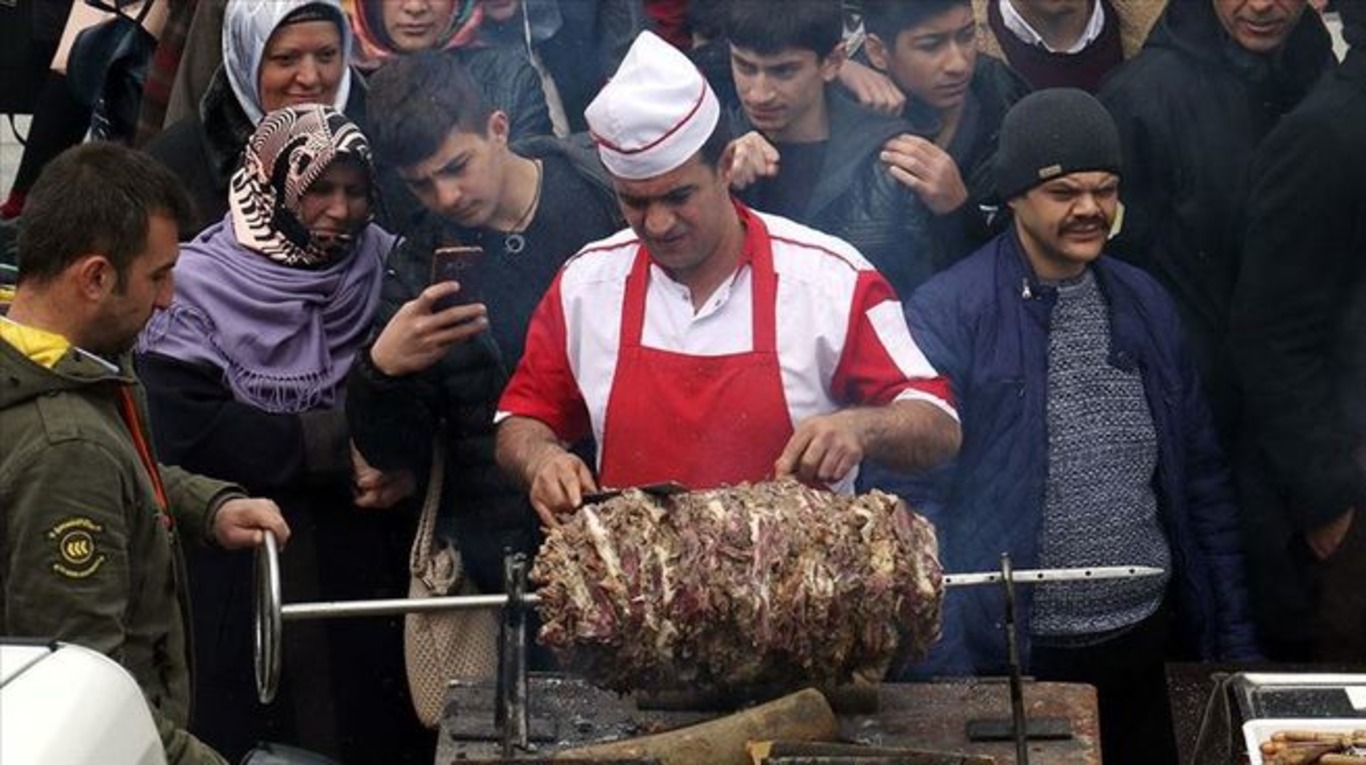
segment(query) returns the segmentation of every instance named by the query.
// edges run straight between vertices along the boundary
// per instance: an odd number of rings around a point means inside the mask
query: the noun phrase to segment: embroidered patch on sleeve
[[[46,532],[46,538],[55,544],[57,557],[51,568],[56,575],[74,579],[85,579],[97,572],[106,560],[106,556],[99,550],[98,541],[104,527],[89,518],[74,516],[61,521]]]

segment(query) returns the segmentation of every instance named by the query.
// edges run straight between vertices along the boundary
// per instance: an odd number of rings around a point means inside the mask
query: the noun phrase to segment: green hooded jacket
[[[224,501],[243,494],[237,487],[170,467],[159,467],[171,518],[160,511],[152,478],[139,455],[138,440],[146,444],[151,459],[144,394],[125,358],[119,367],[72,347],[50,370],[36,363],[6,341],[0,339],[0,635],[52,638],[97,649],[120,662],[141,685],[171,764],[224,763],[222,757],[186,731],[190,713],[190,657],[183,560],[177,536],[210,541],[213,514]],[[131,429],[120,414],[125,390],[129,392],[137,425]]]

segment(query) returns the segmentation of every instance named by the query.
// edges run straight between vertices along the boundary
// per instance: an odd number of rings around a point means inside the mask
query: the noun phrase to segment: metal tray
[[[1307,720],[1306,719],[1259,719],[1246,722],[1243,726],[1244,741],[1248,755],[1249,765],[1263,765],[1264,759],[1260,749],[1260,744],[1271,739],[1272,735],[1278,731],[1294,730],[1326,732],[1348,734],[1361,729],[1366,729],[1359,718],[1337,719],[1328,718]]]
[[[1231,686],[1243,720],[1272,719],[1301,719],[1344,718],[1366,719],[1366,674],[1326,673],[1238,673],[1232,679]]]

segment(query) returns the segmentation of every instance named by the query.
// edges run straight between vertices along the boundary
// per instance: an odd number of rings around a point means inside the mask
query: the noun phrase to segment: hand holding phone
[[[463,305],[483,302],[482,278],[484,250],[476,246],[448,246],[436,248],[433,252],[430,284],[448,281],[457,281],[461,288],[456,294],[442,299],[433,304],[433,312],[438,312],[456,305]]]

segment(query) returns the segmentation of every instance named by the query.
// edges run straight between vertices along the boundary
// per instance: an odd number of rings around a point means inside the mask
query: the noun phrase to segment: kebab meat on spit
[[[598,505],[585,506],[549,534],[530,575],[540,595],[541,642],[553,650],[562,664],[604,687],[619,690],[690,688],[728,689],[803,682],[832,685],[856,679],[880,680],[896,657],[920,657],[939,636],[942,579],[933,527],[896,497],[876,491],[860,496],[839,496],[788,480],[657,497],[633,489]]]

